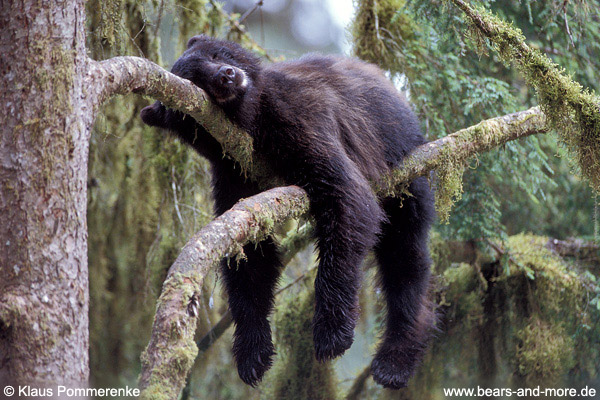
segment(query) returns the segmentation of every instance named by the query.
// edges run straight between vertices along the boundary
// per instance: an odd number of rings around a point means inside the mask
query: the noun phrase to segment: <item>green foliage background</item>
[[[596,220],[595,198],[553,133],[513,142],[463,163],[449,163],[433,181],[442,192],[457,195],[437,204],[441,213],[449,213],[448,223],[439,223],[432,241],[437,277],[434,293],[443,315],[438,339],[408,390],[390,393],[368,381],[358,398],[440,399],[442,386],[565,384],[576,385],[598,383],[600,353],[598,261],[563,260],[545,248],[545,236],[557,238],[579,237],[594,240]],[[90,247],[92,376],[95,385],[134,384],[139,372],[139,356],[148,340],[156,298],[167,270],[188,238],[212,218],[208,163],[169,136],[141,124],[138,113],[151,100],[128,95],[111,101],[97,120],[90,149],[88,222]],[[408,95],[422,121],[424,133],[432,140],[487,119],[536,105],[535,93],[516,70],[502,63],[495,51],[476,53],[479,43],[459,11],[446,1],[356,0],[357,15],[350,29],[356,56],[380,65]],[[335,365],[337,379],[329,366],[312,365],[306,357],[311,348],[301,334],[297,346],[285,339],[305,332],[311,310],[305,285],[293,285],[285,296],[292,298],[278,307],[276,337],[281,347],[276,365],[266,379],[267,385],[254,390],[241,384],[230,356],[230,330],[198,359],[186,396],[193,398],[290,398],[290,389],[300,398],[330,398],[335,387],[341,398],[374,352],[382,309],[370,279],[365,283],[361,300],[363,316],[354,348]],[[216,0],[92,0],[88,1],[88,46],[94,60],[120,55],[140,55],[165,66],[181,53],[188,38],[201,32],[238,41],[262,55],[266,54],[236,22],[240,15],[228,15]],[[510,0],[477,2],[523,30],[529,45],[544,52],[586,88],[597,89],[600,72],[600,22],[595,1],[553,1]],[[227,308],[215,273],[206,280],[201,303],[199,337],[210,330]],[[477,259],[453,263],[449,241],[477,242]],[[301,253],[287,268],[282,285],[302,275],[314,257],[310,249]],[[320,392],[313,389],[316,377],[322,381]]]

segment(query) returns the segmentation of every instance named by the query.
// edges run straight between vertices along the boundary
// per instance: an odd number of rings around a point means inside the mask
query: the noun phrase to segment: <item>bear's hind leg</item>
[[[233,353],[240,377],[245,383],[254,386],[261,380],[264,372],[270,368],[274,351],[268,317],[273,307],[274,292],[278,278],[282,269],[278,247],[271,237],[257,244],[250,243],[243,247],[245,258],[237,262],[231,259],[223,261],[221,265],[222,278],[228,297],[229,308],[235,325],[233,349]],[[220,158],[212,164],[213,192],[216,214],[220,215],[227,211],[241,198],[245,198],[258,193],[259,189],[239,175],[239,169],[235,169],[234,161],[224,158]]]
[[[400,199],[385,199],[384,208],[389,218],[389,222],[383,225],[381,239],[374,249],[379,265],[381,285],[387,306],[387,316],[385,330],[382,340],[371,366],[372,375],[375,381],[385,387],[398,389],[406,386],[423,355],[435,321],[435,316],[427,298],[430,274],[430,261],[427,243],[429,227],[433,218],[433,210],[427,181],[423,178],[419,178],[408,189],[414,197],[405,198],[400,208]]]
[[[362,177],[346,181],[343,176],[337,178],[336,186],[322,190],[316,194],[314,190],[309,190],[312,210],[316,220],[317,246],[319,250],[319,264],[317,276],[315,280],[315,312],[313,320],[313,334],[316,358],[320,361],[328,360],[341,355],[350,347],[353,341],[355,325],[358,317],[358,293],[361,282],[361,264],[367,252],[375,244],[383,216],[383,213],[367,182]]]
[[[273,306],[274,290],[281,271],[281,264],[276,244],[269,238],[256,245],[251,243],[243,247],[246,259],[238,262],[231,260],[222,262],[222,269],[223,279],[229,298],[229,306],[235,326],[233,349],[233,354],[237,364],[239,376],[245,383],[254,386],[262,379],[264,373],[271,367],[274,350],[268,318]]]

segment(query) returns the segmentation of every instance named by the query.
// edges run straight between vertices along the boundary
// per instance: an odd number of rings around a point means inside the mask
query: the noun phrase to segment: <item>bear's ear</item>
[[[140,113],[141,118],[143,122],[150,126],[154,126],[163,128],[166,127],[165,113],[166,109],[161,102],[157,101],[155,103],[142,109]]]
[[[187,49],[191,48],[194,45],[199,42],[204,41],[211,39],[209,36],[202,34],[200,35],[198,35],[194,36],[188,40],[187,47]]]

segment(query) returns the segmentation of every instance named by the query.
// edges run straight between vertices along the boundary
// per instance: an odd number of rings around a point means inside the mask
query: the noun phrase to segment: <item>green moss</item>
[[[308,289],[298,296],[289,296],[284,303],[278,306],[274,319],[276,330],[275,334],[277,349],[277,359],[272,370],[266,377],[264,397],[268,399],[305,400],[332,400],[338,398],[334,371],[330,362],[320,363],[315,359],[312,337],[312,318],[314,307],[314,289]]]
[[[442,237],[439,232],[434,230],[430,234],[429,245],[428,243],[430,254],[431,254],[432,264],[436,271],[442,272],[448,267],[450,263],[449,259],[450,255],[450,251],[447,245],[447,240]]]
[[[508,238],[505,244],[504,256],[511,267],[505,270],[500,261],[487,262],[478,267],[464,263],[451,265],[443,270],[437,282],[437,296],[440,306],[444,308],[445,333],[434,346],[440,346],[425,363],[416,379],[421,379],[441,364],[451,365],[444,373],[452,373],[458,362],[461,371],[472,371],[473,375],[466,383],[481,382],[481,379],[507,379],[502,383],[525,386],[547,383],[557,386],[575,371],[577,376],[596,376],[600,368],[600,348],[596,340],[600,331],[600,318],[592,300],[600,293],[597,277],[568,263],[546,247],[547,238],[530,234],[519,234]],[[465,354],[462,349],[479,349],[480,354]],[[513,371],[515,375],[511,383],[505,371]],[[438,248],[439,259],[445,260],[444,251]],[[489,360],[494,360],[494,368],[488,369]],[[482,277],[488,285],[482,285]],[[439,242],[436,247],[444,246]]]
[[[440,299],[440,305],[450,307],[449,312],[453,318],[464,320],[467,328],[481,322],[483,318],[483,298],[484,296],[475,267],[466,263],[462,263],[445,270],[441,277],[441,282],[445,289],[441,294]]]
[[[587,303],[587,293],[590,287],[590,283],[584,275],[572,268],[557,255],[546,248],[547,238],[528,234],[519,234],[509,238],[507,245],[514,264],[511,272],[515,276],[525,278],[530,282],[526,285],[530,288],[531,301],[538,310],[539,316],[549,321],[554,320],[561,320],[573,324],[581,323],[582,309]]]
[[[462,179],[465,167],[465,160],[458,157],[453,153],[451,148],[446,148],[441,152],[440,165],[436,171],[435,207],[441,222],[448,223],[450,212],[454,203],[462,198]]]
[[[405,0],[367,0],[358,2],[356,17],[352,24],[351,31],[353,39],[355,55],[364,60],[372,62],[389,71],[402,72],[401,60],[398,53],[406,41],[413,40],[416,25],[409,15],[404,12]]]
[[[89,27],[91,31],[89,37],[89,45],[92,50],[97,53],[101,53],[109,49],[115,50],[116,55],[120,53],[124,50],[124,43],[128,42],[123,40],[125,32],[123,20],[123,12],[125,8],[125,0],[89,0],[86,5],[87,16],[90,22]]]
[[[462,180],[463,174],[471,156],[467,154],[467,150],[470,146],[489,147],[494,144],[499,142],[503,135],[503,131],[499,127],[494,121],[484,121],[474,126],[463,130],[455,137],[454,142],[448,142],[440,151],[438,160],[436,162],[436,181],[435,204],[439,217],[442,222],[448,222],[450,212],[454,203],[460,199],[462,195]]]
[[[177,0],[179,19],[179,24],[181,51],[185,50],[185,45],[190,37],[202,33],[212,36],[219,36],[226,21],[223,14],[220,10],[221,5],[216,2],[210,2],[206,0]]]
[[[555,323],[551,324],[534,318],[530,323],[516,333],[516,337],[520,342],[517,348],[516,356],[517,372],[521,375],[526,377],[526,381],[531,385],[544,382],[555,383],[557,379],[567,373],[575,365],[574,356],[574,343],[561,326]]]
[[[513,356],[516,370],[529,385],[541,382],[554,382],[565,377],[572,368],[585,368],[597,373],[599,366],[597,362],[588,363],[590,357],[596,359],[600,350],[593,342],[594,331],[598,331],[600,327],[590,320],[598,321],[597,311],[588,305],[594,293],[599,291],[596,279],[567,263],[546,247],[547,238],[528,234],[521,234],[510,237],[507,242],[512,266],[510,276],[499,278],[507,280],[509,297],[514,298],[516,307],[511,324],[519,329],[514,333],[517,345]]]

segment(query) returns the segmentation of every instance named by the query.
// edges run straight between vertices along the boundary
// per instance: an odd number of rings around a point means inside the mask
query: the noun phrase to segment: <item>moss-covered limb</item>
[[[245,173],[267,188],[282,184],[277,180],[267,164],[257,155],[253,151],[252,139],[247,133],[230,122],[221,110],[210,102],[205,92],[194,84],[167,71],[151,61],[137,57],[115,57],[104,61],[98,62],[88,59],[88,69],[87,78],[91,105],[96,108],[113,96],[133,92],[146,95],[159,100],[168,107],[179,110],[202,122],[206,129],[221,143],[226,154],[238,162]]]
[[[490,150],[504,144],[509,141],[535,134],[547,132],[546,118],[538,107],[534,107],[527,110],[485,120],[473,126],[458,131],[443,138],[430,142],[415,149],[392,174],[390,179],[382,183],[381,190],[393,189],[416,177],[424,175],[430,171],[439,168],[446,168],[444,164],[450,156],[457,161],[465,161],[478,153]]]
[[[450,0],[464,12],[472,25],[471,32],[480,44],[487,38],[505,63],[514,63],[530,85],[535,88],[540,102],[540,106],[547,117],[551,127],[555,128],[561,139],[571,151],[584,177],[588,179],[591,186],[596,192],[600,192],[600,99],[592,93],[573,80],[557,65],[539,51],[528,46],[521,31],[481,7],[476,8],[461,0]]]
[[[249,242],[257,242],[269,235],[274,227],[290,218],[302,216],[308,212],[308,199],[305,192],[301,188],[294,186],[286,186],[272,189],[238,202],[234,207],[210,223],[191,239],[186,245],[169,271],[169,275],[176,273],[198,272],[196,266],[210,264],[216,265],[223,257],[232,257],[239,253],[241,247]]]
[[[185,384],[185,379],[191,368],[198,350],[194,341],[194,336],[197,319],[197,295],[201,289],[204,276],[225,257],[244,256],[240,252],[245,244],[251,241],[256,242],[270,233],[275,226],[283,222],[288,218],[301,216],[308,211],[308,200],[304,191],[296,186],[290,186],[272,189],[237,203],[233,208],[211,222],[188,242],[170,269],[159,300],[150,342],[142,357],[142,371],[140,379],[143,399],[175,399]]]
[[[597,242],[591,241],[586,241],[582,239],[575,239],[561,240],[550,238],[546,244],[546,247],[562,257],[572,257],[584,261],[592,261],[596,262],[600,261],[600,246]]]
[[[378,184],[380,193],[391,194],[400,194],[408,181],[436,169],[438,182],[436,194],[436,208],[441,218],[445,219],[455,198],[459,197],[462,190],[462,174],[467,160],[476,154],[495,148],[509,141],[535,134],[547,132],[546,118],[537,106],[527,110],[483,121],[476,125],[456,132],[445,137],[418,147],[404,160],[401,166],[392,173],[389,179],[382,179]]]

